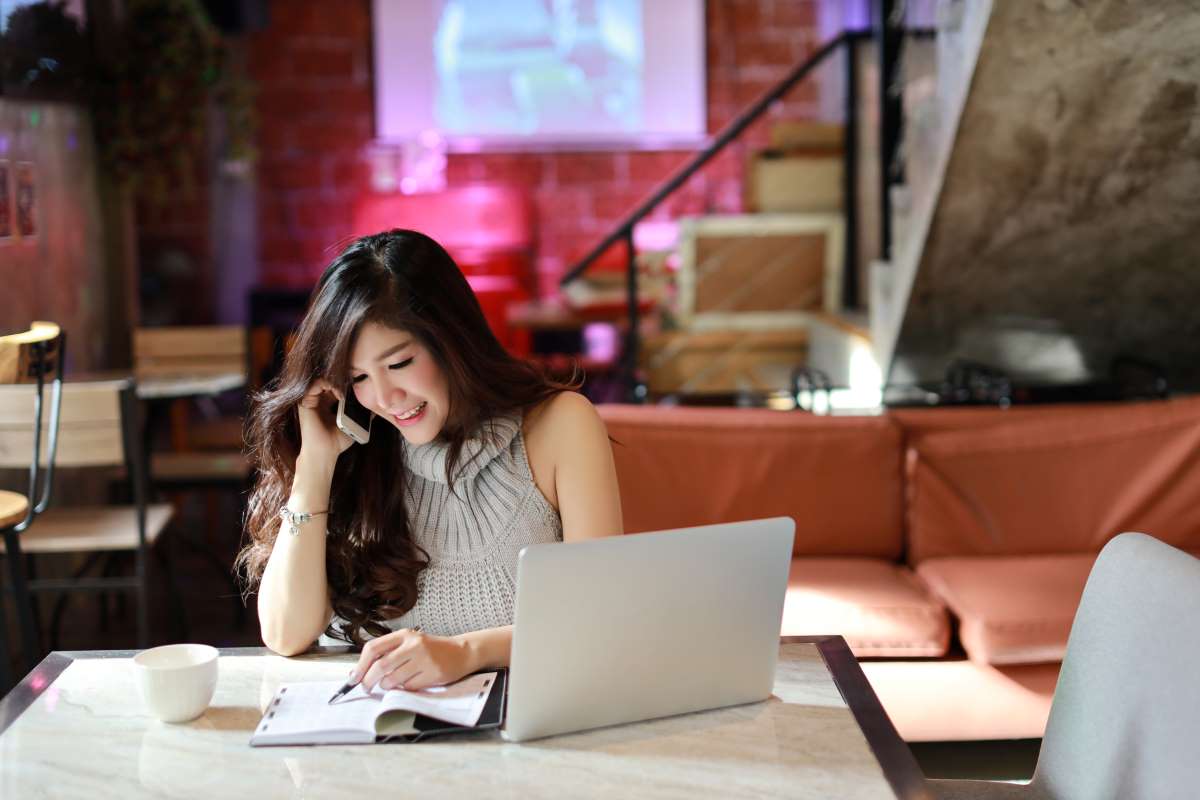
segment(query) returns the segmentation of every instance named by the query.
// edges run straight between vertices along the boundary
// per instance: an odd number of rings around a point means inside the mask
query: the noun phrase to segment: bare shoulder
[[[542,438],[548,435],[551,439],[563,435],[581,435],[604,430],[604,426],[594,405],[582,394],[572,391],[562,391],[549,398],[531,410],[526,416],[524,425],[526,437]]]
[[[582,465],[604,463],[611,459],[607,431],[596,409],[588,399],[577,392],[563,391],[554,395],[526,413],[523,425],[523,434],[528,461],[536,484],[551,505],[562,513],[559,489],[563,476]]]
[[[607,430],[596,409],[586,397],[574,391],[562,391],[547,399],[526,414],[523,433],[531,464],[536,474],[540,468],[543,475],[552,475],[555,469],[567,459],[592,449],[608,446]]]
[[[525,427],[526,452],[535,481],[547,500],[560,513],[564,540],[569,541],[620,534],[623,530],[619,490],[611,446],[606,427],[597,410],[587,398],[575,392],[563,391],[545,401],[526,416]]]

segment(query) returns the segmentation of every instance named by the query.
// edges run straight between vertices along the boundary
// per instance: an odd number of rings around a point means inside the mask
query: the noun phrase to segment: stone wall
[[[1186,0],[1159,0],[1151,5],[1112,0],[1083,3],[1043,1],[994,4],[923,243],[899,335],[893,379],[938,379],[951,358],[982,360],[1032,384],[1107,380],[1112,359],[1128,355],[1164,364],[1175,389],[1200,390],[1200,192],[1200,9]]]

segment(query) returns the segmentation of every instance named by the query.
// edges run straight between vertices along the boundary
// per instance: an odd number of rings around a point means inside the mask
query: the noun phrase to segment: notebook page
[[[477,725],[498,673],[490,672],[470,676],[450,685],[419,690],[409,690],[394,689],[383,692],[377,688],[369,695],[359,686],[346,695],[346,701],[370,697],[377,698],[385,710],[402,710],[414,712],[446,722],[467,727]]]
[[[256,729],[250,743],[281,740],[291,743],[373,742],[375,738],[375,720],[382,708],[379,699],[364,694],[353,700],[346,698],[332,705],[327,704],[330,697],[343,686],[341,681],[318,681],[314,682],[288,683],[281,686]]]

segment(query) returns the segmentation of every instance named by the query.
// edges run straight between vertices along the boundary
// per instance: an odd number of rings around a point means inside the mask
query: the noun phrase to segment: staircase
[[[983,374],[1017,390],[1003,401],[1161,396],[1169,389],[1200,392],[1200,289],[1196,261],[1200,242],[1200,84],[1195,43],[1200,40],[1200,7],[1190,0],[1164,0],[1148,6],[1117,0],[999,3],[992,0],[940,0],[936,40],[904,40],[903,125],[895,169],[871,198],[871,176],[892,162],[887,124],[854,132],[856,114],[847,114],[845,244],[862,261],[875,249],[891,254],[872,263],[865,293],[870,317],[846,320],[838,285],[824,281],[822,299],[814,305],[795,284],[770,284],[769,269],[737,257],[742,278],[715,292],[718,308],[698,309],[696,286],[714,261],[695,257],[707,221],[699,219],[681,226],[679,286],[666,322],[676,330],[644,337],[639,323],[637,258],[630,255],[625,290],[630,315],[622,367],[633,400],[647,397],[646,369],[674,371],[682,391],[779,389],[796,399],[802,386],[844,386],[867,341],[894,402],[942,400],[950,376]],[[596,252],[632,234],[641,218],[833,51],[870,37],[847,32],[825,46],[746,112],[617,227]],[[734,319],[717,311],[742,312],[740,297],[773,295],[782,314]],[[768,332],[777,357],[767,365],[745,357]],[[854,255],[825,277],[858,278]],[[563,279],[567,284],[589,267],[587,258]],[[769,220],[746,216],[739,222],[748,230]],[[891,69],[884,49],[874,69]]]
[[[614,299],[613,272],[583,275],[616,245],[624,244],[625,341],[621,357],[621,376],[628,389],[626,399],[638,401],[651,397],[787,392],[795,369],[806,361],[808,324],[814,314],[836,311],[842,307],[846,221],[840,212],[845,191],[841,163],[847,133],[839,126],[809,126],[800,139],[767,151],[749,170],[755,182],[747,191],[751,204],[772,212],[682,219],[670,241],[661,241],[648,253],[638,250],[639,232],[647,225],[662,227],[662,222],[645,220],[652,210],[827,58],[852,43],[845,34],[827,43],[716,135],[712,143],[674,173],[563,278],[564,295],[578,303],[592,296],[599,301]],[[778,177],[790,170],[819,192],[782,191]],[[648,325],[644,319],[647,283],[657,307]],[[775,132],[789,130],[794,138],[797,126],[779,125]]]

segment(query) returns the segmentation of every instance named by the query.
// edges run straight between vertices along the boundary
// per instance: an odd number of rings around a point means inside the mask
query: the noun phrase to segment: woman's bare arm
[[[300,526],[297,535],[290,535],[290,526],[283,519],[259,587],[258,608],[262,638],[267,647],[287,657],[306,650],[328,625],[332,612],[325,565],[327,514],[319,514]],[[339,394],[326,380],[316,380],[297,409],[301,436],[301,446],[287,508],[294,512],[328,512],[333,473],[339,455],[352,444],[351,440],[336,428],[330,406]]]
[[[263,642],[270,649],[284,656],[294,655],[307,649],[326,627],[332,615],[325,565],[327,515],[319,515],[300,526],[298,536],[291,535],[289,526],[283,519],[260,583],[257,605]],[[287,507],[296,513],[328,510],[332,472],[310,467],[298,460],[296,475]]]

